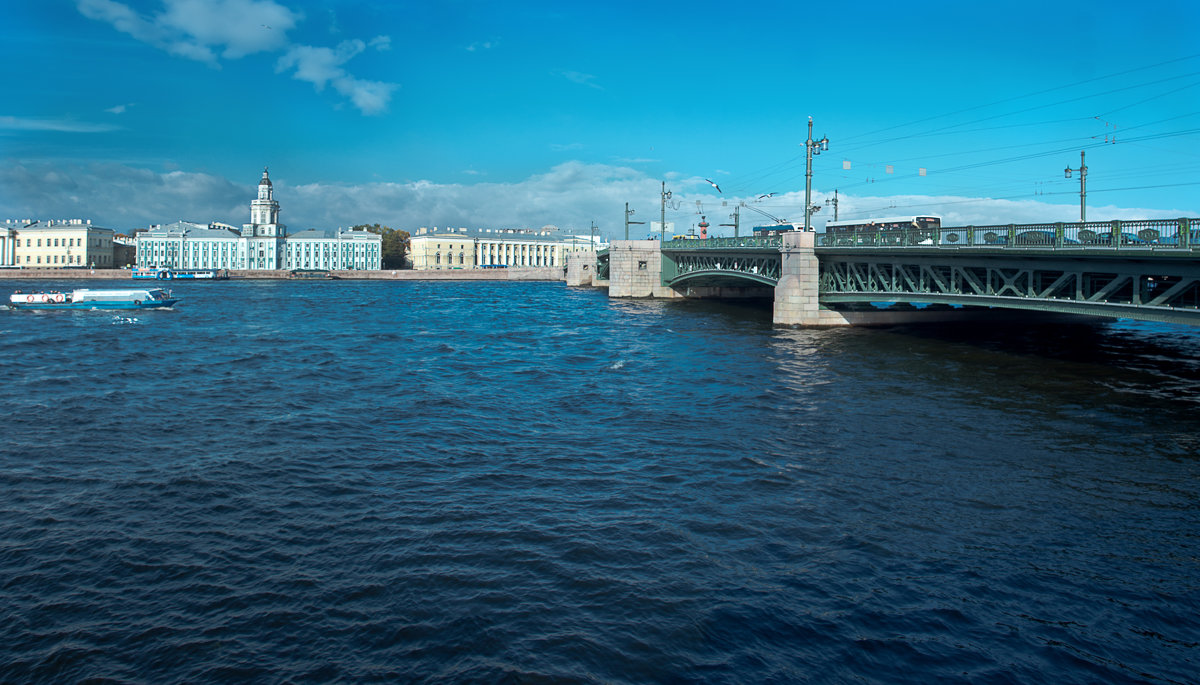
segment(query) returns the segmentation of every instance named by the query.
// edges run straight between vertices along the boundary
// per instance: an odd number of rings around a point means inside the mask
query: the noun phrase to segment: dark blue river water
[[[825,330],[774,330],[768,309],[697,302],[621,301],[551,283],[233,282],[176,285],[184,300],[173,312],[0,312],[0,682],[733,682],[911,682],[1195,683],[1200,663],[1200,331],[1120,322],[1100,327],[961,327]],[[0,282],[2,295],[30,282]]]

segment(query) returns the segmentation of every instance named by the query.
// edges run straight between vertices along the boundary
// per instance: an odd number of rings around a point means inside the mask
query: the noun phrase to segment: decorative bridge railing
[[[1108,249],[1115,250],[1200,250],[1200,219],[1183,218],[1076,223],[1016,224],[984,226],[946,227],[925,230],[914,228],[895,230],[864,229],[818,235],[817,247],[850,247],[876,249],[898,247],[987,248],[1030,248],[1080,250]]]
[[[595,269],[596,279],[608,281],[610,277],[610,253],[609,249],[602,249],[597,252]]]

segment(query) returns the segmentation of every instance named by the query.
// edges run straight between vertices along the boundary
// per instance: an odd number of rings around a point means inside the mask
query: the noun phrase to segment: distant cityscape
[[[300,271],[379,270],[385,268],[384,228],[309,229],[290,234],[280,219],[280,207],[267,169],[263,170],[256,197],[250,202],[250,221],[239,228],[216,220],[205,224],[182,220],[135,230],[130,236],[94,224],[88,219],[45,220],[33,219],[7,219],[0,227],[0,268],[90,268],[95,269],[154,268],[199,270]],[[410,234],[401,230],[402,240],[399,268],[426,270],[564,266],[568,252],[595,248],[604,244],[598,235],[567,235],[554,226],[538,228],[481,229],[422,227]]]

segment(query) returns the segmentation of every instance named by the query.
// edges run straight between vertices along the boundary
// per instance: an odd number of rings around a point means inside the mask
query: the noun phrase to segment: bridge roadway
[[[888,312],[1018,310],[1146,320],[1200,325],[1200,219],[1121,221],[944,228],[933,232],[868,232],[838,236],[794,233],[763,237],[678,240],[654,246],[658,247],[661,285],[668,296],[699,297],[755,296],[775,297],[777,324],[829,325],[894,321]],[[613,249],[597,256],[598,277],[622,278],[612,272],[611,254],[620,252],[623,243],[615,241]],[[789,307],[809,310],[797,316]]]

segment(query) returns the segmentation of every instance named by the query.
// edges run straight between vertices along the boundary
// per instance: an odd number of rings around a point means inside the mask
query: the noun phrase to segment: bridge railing
[[[742,248],[782,248],[782,236],[755,237],[750,236],[748,237],[724,237],[701,239],[685,239],[668,241],[661,244],[661,249],[665,251],[672,250],[696,250]]]
[[[818,234],[817,247],[900,247],[1085,249],[1146,250],[1165,249],[1169,250],[1200,249],[1200,218],[1117,220],[1103,222],[1022,224],[952,227],[928,229],[867,230],[837,234]]]

